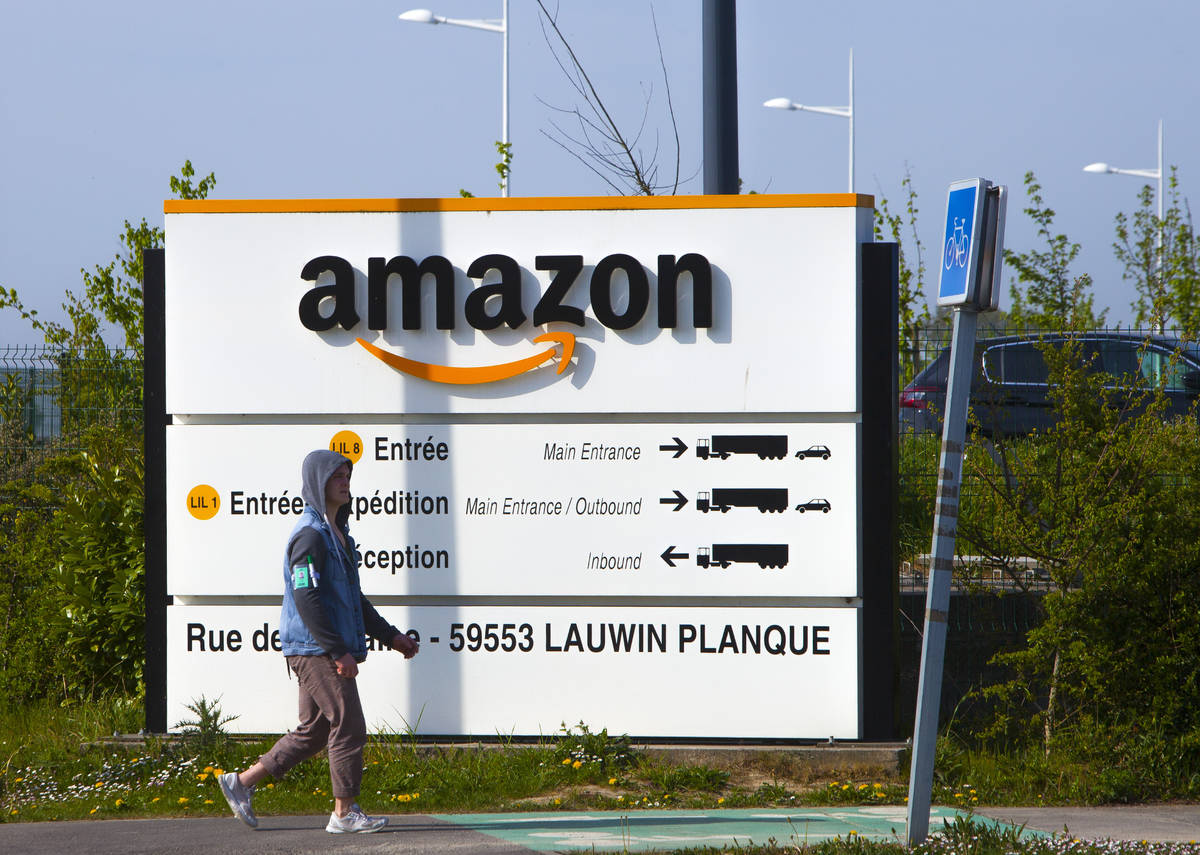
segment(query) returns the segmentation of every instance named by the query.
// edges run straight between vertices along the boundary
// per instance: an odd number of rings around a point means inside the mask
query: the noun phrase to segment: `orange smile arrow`
[[[356,342],[377,358],[395,369],[410,375],[434,382],[461,385],[480,384],[510,378],[540,366],[555,354],[554,346],[543,352],[520,360],[492,366],[462,367],[436,365],[407,359],[382,349],[358,337]],[[549,332],[534,338],[533,343],[539,343],[548,341],[562,346],[562,353],[556,373],[562,374],[571,360],[575,344],[575,335],[568,332]]]

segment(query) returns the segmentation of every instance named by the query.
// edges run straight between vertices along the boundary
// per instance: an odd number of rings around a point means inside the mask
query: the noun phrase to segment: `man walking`
[[[327,746],[335,808],[325,829],[331,833],[370,833],[385,827],[388,819],[367,817],[356,802],[361,786],[366,727],[356,682],[359,666],[367,657],[366,639],[368,635],[410,659],[418,653],[419,644],[383,619],[360,591],[355,544],[348,531],[351,462],[340,454],[322,449],[308,453],[302,464],[304,512],[289,538],[284,557],[284,595],[280,625],[280,639],[289,670],[298,678],[300,722],[253,765],[240,773],[230,772],[219,777],[219,785],[235,815],[247,825],[258,827],[251,803],[255,785],[269,775],[276,778]]]

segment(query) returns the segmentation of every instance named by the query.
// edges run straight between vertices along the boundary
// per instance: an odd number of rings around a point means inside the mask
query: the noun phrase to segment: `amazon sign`
[[[753,195],[724,197],[356,200],[194,200],[166,202],[161,346],[148,337],[147,363],[162,366],[160,435],[147,435],[148,471],[161,471],[161,560],[148,548],[148,627],[163,638],[164,678],[148,680],[147,697],[163,706],[151,728],[186,719],[194,697],[219,697],[236,730],[280,732],[294,725],[294,705],[279,668],[280,553],[302,507],[299,462],[312,448],[329,447],[354,462],[350,513],[362,588],[385,618],[422,641],[416,660],[371,654],[361,683],[373,725],[444,736],[537,735],[574,720],[645,738],[859,739],[867,733],[863,710],[891,708],[864,680],[870,656],[890,664],[890,646],[868,643],[877,627],[890,627],[889,597],[874,596],[866,579],[888,563],[869,556],[884,539],[866,506],[888,491],[864,490],[864,471],[882,484],[895,429],[880,428],[895,398],[863,375],[890,377],[894,347],[870,348],[897,328],[885,311],[896,284],[877,270],[870,197]],[[757,697],[768,684],[778,703],[712,711],[713,681],[729,696]],[[555,685],[551,695],[511,687]]]
[[[167,203],[167,410],[192,414],[599,413],[784,412],[857,412],[859,266],[857,247],[873,238],[868,196],[754,196],[724,197],[481,200],[177,201]]]

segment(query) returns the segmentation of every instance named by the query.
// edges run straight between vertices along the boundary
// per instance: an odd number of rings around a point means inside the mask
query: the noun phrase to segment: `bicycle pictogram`
[[[965,218],[954,217],[955,226],[953,234],[947,241],[945,252],[945,267],[948,271],[953,266],[965,267],[967,259],[967,238],[964,231]]]

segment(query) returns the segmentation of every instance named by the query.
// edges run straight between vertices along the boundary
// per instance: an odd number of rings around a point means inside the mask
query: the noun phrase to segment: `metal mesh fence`
[[[133,436],[140,435],[142,412],[142,363],[134,352],[118,348],[94,348],[84,352],[39,345],[0,347],[0,484],[23,477],[50,456],[83,448],[83,441],[89,430],[98,427],[116,428]]]
[[[940,413],[944,408],[951,333],[948,324],[914,332],[901,344],[899,419],[899,521],[901,561],[899,573],[901,592],[924,592],[928,575],[941,429]],[[972,396],[972,438],[968,440],[967,454],[990,454],[989,442],[1002,435],[1009,442],[1035,442],[1055,423],[1044,347],[1062,342],[1065,335],[1020,328],[987,325],[981,317],[977,341]],[[1118,391],[1162,390],[1168,419],[1194,413],[1200,390],[1200,347],[1180,331],[1115,328],[1092,330],[1071,334],[1078,344],[1078,355],[1089,371],[1103,374],[1105,388]],[[1030,556],[991,556],[974,554],[960,518],[959,555],[955,556],[954,593],[1039,593],[1053,586],[1048,568]],[[989,487],[965,467],[961,486],[960,509],[989,500]]]

